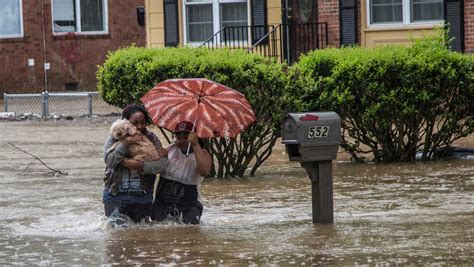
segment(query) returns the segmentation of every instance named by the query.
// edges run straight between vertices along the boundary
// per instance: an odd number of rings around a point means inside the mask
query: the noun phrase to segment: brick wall
[[[464,1],[465,9],[464,8],[465,15],[464,13],[465,19],[465,52],[468,53],[474,53],[474,0],[466,0]]]
[[[339,0],[318,0],[319,18],[320,23],[326,22],[328,25],[328,39],[330,47],[339,47],[340,45],[339,10]]]
[[[318,0],[319,16],[319,22],[324,22],[328,23],[328,39],[330,47],[340,47],[340,28],[339,5],[339,0]],[[360,43],[361,32],[360,30],[361,28],[361,1],[358,1],[358,15],[357,13],[358,19],[358,39]]]
[[[144,5],[144,0],[132,0],[108,1],[108,35],[79,35],[69,34],[65,36],[54,36],[52,32],[51,7],[51,0],[44,0],[43,4],[39,1],[29,1],[23,0],[23,21],[24,37],[18,38],[0,39],[0,98],[4,92],[12,93],[17,92],[40,92],[44,90],[45,78],[43,66],[44,60],[50,63],[51,69],[47,72],[48,90],[53,91],[66,91],[66,83],[77,84],[79,91],[96,90],[96,80],[95,75],[98,65],[103,63],[108,52],[134,43],[138,46],[144,46],[146,42],[144,27],[138,25],[136,15],[136,7]],[[31,67],[27,66],[27,59],[34,59],[35,66]],[[43,22],[44,24],[46,47],[46,53],[43,44]]]

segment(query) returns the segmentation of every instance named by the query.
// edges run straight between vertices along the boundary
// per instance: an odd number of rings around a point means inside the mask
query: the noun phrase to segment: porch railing
[[[251,47],[253,43],[257,41],[263,36],[267,33],[269,28],[273,28],[273,26],[226,26],[205,41],[200,47],[215,48],[221,48],[225,47],[236,48],[247,48]]]
[[[201,46],[212,49],[226,47],[233,49],[245,49],[251,53],[257,53],[269,57],[274,58],[282,62],[292,63],[298,59],[301,54],[314,50],[324,48],[328,46],[328,28],[327,23],[308,23],[306,24],[283,24],[264,26],[232,26],[224,27],[218,32],[206,40]]]

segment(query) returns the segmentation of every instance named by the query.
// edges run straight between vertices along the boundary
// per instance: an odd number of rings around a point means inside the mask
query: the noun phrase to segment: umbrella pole
[[[198,100],[198,106],[199,104],[200,103],[201,103],[202,94],[203,90],[203,86],[201,83],[201,89]],[[190,143],[188,140],[188,147],[186,155],[186,157],[188,157],[190,149]],[[197,116],[196,118],[196,115],[193,123],[192,131],[194,131],[196,123]]]
[[[186,157],[188,157],[190,149],[190,143],[188,140],[188,146],[187,150]],[[196,122],[196,117],[193,123],[192,131],[194,131]]]

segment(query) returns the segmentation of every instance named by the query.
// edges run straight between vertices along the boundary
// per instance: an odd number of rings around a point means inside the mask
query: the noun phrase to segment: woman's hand
[[[142,171],[144,166],[143,162],[137,160],[131,159],[124,159],[122,162],[123,166],[129,169],[137,170],[138,171]]]
[[[168,154],[168,150],[167,150],[164,148],[160,148],[158,151],[158,153],[160,157],[161,158],[166,157],[167,159]]]
[[[188,136],[188,140],[193,148],[200,145],[199,144],[199,143],[197,134],[194,132],[190,132]]]

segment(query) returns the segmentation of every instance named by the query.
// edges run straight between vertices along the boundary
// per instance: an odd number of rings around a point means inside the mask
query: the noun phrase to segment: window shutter
[[[357,1],[355,0],[340,0],[339,4],[340,24],[340,42],[341,46],[354,44],[358,44],[358,23],[357,14],[358,16]]]
[[[449,31],[448,35],[450,39],[453,38],[451,46],[451,50],[462,52],[464,51],[464,5],[463,0],[444,0],[444,15]]]
[[[251,11],[252,33],[252,44],[254,44],[262,38],[267,32],[267,5],[266,0],[251,0]],[[268,43],[268,39],[267,38],[264,43]]]
[[[164,28],[165,46],[177,46],[179,43],[179,34],[178,11],[178,0],[164,0]]]
[[[143,6],[139,6],[136,8],[137,14],[137,21],[138,25],[143,26],[145,26],[145,7]]]

